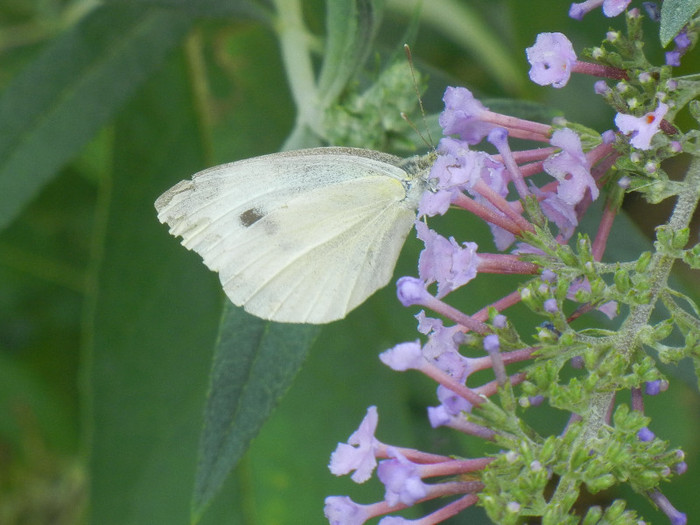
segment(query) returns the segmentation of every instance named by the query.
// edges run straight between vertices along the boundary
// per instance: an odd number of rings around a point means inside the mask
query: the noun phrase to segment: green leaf
[[[301,367],[314,340],[320,331],[320,327],[311,325],[270,323],[250,315],[228,302],[224,310],[215,352],[203,431],[200,446],[200,456],[193,498],[193,520],[198,522],[206,507],[219,491],[230,472],[234,468],[249,445],[289,387]]]
[[[342,2],[327,0],[326,41],[323,64],[318,83],[322,109],[333,103],[345,87],[347,83],[363,64],[374,44],[374,38],[380,24],[384,0],[354,0]]]
[[[66,162],[70,160],[116,112],[136,89],[163,61],[171,49],[179,43],[191,25],[191,18],[179,13],[133,6],[110,6],[97,8],[76,26],[56,39],[21,74],[17,75],[0,96],[0,121],[2,125],[0,136],[0,228],[5,227]]]
[[[230,16],[235,15],[244,16],[248,16],[261,19],[265,19],[269,16],[263,8],[255,2],[246,0],[105,0],[105,3],[120,4],[140,4],[144,6],[148,6],[166,8],[200,16]]]
[[[661,43],[665,48],[671,41],[683,28],[700,9],[700,0],[666,0],[662,3],[661,10],[660,37]]]
[[[280,524],[329,525],[323,514],[323,503],[326,496],[348,494],[356,501],[364,503],[380,500],[384,489],[376,479],[359,486],[346,476],[336,477],[328,471],[329,457],[339,442],[344,442],[357,428],[370,405],[377,405],[379,414],[378,439],[393,444],[419,444],[418,448],[435,451],[435,442],[451,439],[445,432],[436,440],[426,420],[424,406],[435,401],[435,384],[419,374],[411,373],[399,374],[381,364],[376,354],[407,337],[406,330],[414,330],[415,321],[398,302],[393,289],[384,289],[342,321],[324,328],[308,359],[291,388],[250,448],[236,474],[245,485],[245,502],[255,510],[255,520],[250,520],[250,524]],[[401,513],[408,518],[418,518],[420,509],[407,509]],[[427,441],[420,442],[415,435],[423,433]]]
[[[188,524],[189,502],[195,475],[195,461],[213,343],[221,307],[221,290],[215,277],[202,266],[198,257],[184,250],[156,219],[153,203],[156,197],[174,182],[201,168],[204,149],[196,138],[198,128],[183,58],[177,55],[144,88],[121,113],[115,127],[113,180],[102,196],[100,209],[106,223],[99,238],[102,252],[93,292],[94,309],[89,315],[86,373],[86,425],[89,435],[90,522],[103,525]],[[235,523],[236,506],[224,505],[208,512],[206,523]]]
[[[0,356],[0,416],[0,437],[5,447],[9,444],[21,451],[26,445],[27,433],[35,433],[39,431],[39,436],[33,435],[34,440],[38,438],[51,445],[54,449],[69,450],[75,441],[75,434],[67,405],[60,397],[29,368],[16,360],[11,359],[3,347]],[[12,456],[13,452],[7,455]]]

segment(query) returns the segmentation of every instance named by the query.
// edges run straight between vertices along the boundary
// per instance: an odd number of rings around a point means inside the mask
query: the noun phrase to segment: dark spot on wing
[[[264,217],[264,212],[263,214],[261,210],[252,208],[242,213],[239,217],[241,224],[245,227],[249,227],[259,220]]]

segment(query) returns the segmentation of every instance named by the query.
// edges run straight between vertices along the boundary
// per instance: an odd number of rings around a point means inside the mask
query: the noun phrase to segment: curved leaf
[[[666,0],[662,3],[661,12],[660,37],[661,42],[664,47],[670,43],[671,41],[700,9],[700,0]]]
[[[192,509],[194,521],[198,521],[208,504],[218,492],[226,479],[285,392],[287,391],[305,359],[309,349],[321,327],[310,325],[272,323],[252,316],[227,302],[220,326],[211,375],[211,383],[205,414],[205,422],[200,444],[200,455],[193,497]]]

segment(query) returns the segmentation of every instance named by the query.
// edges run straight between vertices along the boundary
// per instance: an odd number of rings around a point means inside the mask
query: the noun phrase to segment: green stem
[[[321,120],[318,109],[317,87],[310,52],[310,37],[304,24],[302,13],[302,3],[298,0],[274,0],[277,16],[274,24],[279,38],[283,63],[290,86],[291,94],[297,108],[297,117],[292,137],[305,136],[304,128],[317,129]]]
[[[188,72],[192,93],[192,98],[196,116],[205,164],[212,165],[215,161],[212,130],[213,126],[211,106],[211,99],[207,77],[205,61],[202,52],[202,39],[199,29],[194,29],[186,40],[184,47]]]
[[[635,350],[641,346],[640,335],[647,325],[662,292],[666,289],[668,280],[675,258],[669,254],[655,253],[652,257],[648,270],[649,294],[649,300],[646,304],[636,305],[630,309],[630,313],[621,327],[615,347],[628,361]],[[689,168],[683,187],[668,225],[672,230],[677,231],[688,226],[697,207],[700,196],[700,158],[695,157]],[[612,399],[613,393],[605,393],[594,397],[588,416],[588,432],[584,433],[589,437],[596,434],[598,429],[605,423],[605,416],[607,409],[602,411],[602,407],[608,407]]]
[[[657,253],[652,256],[648,272],[650,286],[648,303],[631,307],[629,315],[622,324],[614,346],[628,361],[637,349],[641,347],[640,334],[647,325],[657,302],[666,288],[669,276],[675,259],[672,255]],[[671,229],[677,231],[688,226],[700,200],[700,158],[695,157],[690,166],[676,205],[668,224]],[[614,392],[600,392],[591,397],[589,409],[583,416],[586,423],[586,427],[578,442],[588,442],[596,437],[603,426],[608,425],[608,410],[614,398]],[[571,491],[576,489],[576,479],[565,476],[561,478],[550,504],[560,504]]]

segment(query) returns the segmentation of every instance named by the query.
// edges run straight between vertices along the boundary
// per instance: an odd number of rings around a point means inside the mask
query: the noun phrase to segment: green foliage
[[[661,45],[666,46],[675,37],[700,9],[700,0],[669,0],[662,3],[661,14],[661,22],[660,35]]]
[[[305,359],[311,345],[319,331],[319,327],[311,325],[289,325],[267,322],[247,314],[241,309],[227,303],[221,323],[214,356],[200,448],[200,455],[193,497],[193,511],[196,521],[200,519],[205,509],[220,490],[228,476],[292,382]]]
[[[413,335],[415,321],[397,303],[392,289],[384,290],[346,320],[321,331],[263,324],[226,305],[216,279],[157,222],[152,201],[172,184],[210,165],[288,148],[332,142],[403,153],[424,146],[398,114],[405,111],[423,132],[410,71],[402,60],[394,60],[415,9],[411,2],[347,1],[112,0],[101,3],[9,0],[0,7],[0,305],[0,523],[137,523],[324,523],[320,509],[325,495],[348,492],[346,481],[331,479],[325,465],[334,445],[351,433],[367,405],[378,403],[385,440],[432,448],[444,442],[446,455],[463,445],[428,430],[422,407],[433,402],[433,384],[379,368],[376,353]],[[663,364],[690,359],[700,369],[696,286],[679,287],[686,293],[654,289],[661,266],[682,262],[700,269],[699,248],[686,246],[694,230],[674,225],[658,230],[654,253],[629,220],[615,233],[621,241],[610,263],[594,261],[588,235],[569,246],[558,245],[542,222],[538,246],[546,254],[531,259],[557,272],[558,283],[544,291],[537,279],[518,283],[531,318],[552,323],[524,333],[517,322],[497,330],[505,351],[537,343],[539,361],[527,367],[528,381],[502,389],[499,399],[474,412],[474,421],[502,429],[498,447],[513,447],[485,471],[484,509],[498,523],[517,523],[521,516],[544,516],[543,523],[575,523],[566,510],[584,487],[606,498],[582,517],[584,524],[632,524],[639,520],[632,506],[654,516],[642,499],[623,501],[618,484],[628,484],[641,493],[668,479],[680,445],[697,457],[691,392],[678,380],[673,410],[651,406],[649,413],[674,416],[674,428],[655,429],[665,440],[639,441],[635,433],[650,422],[620,403],[612,424],[586,442],[583,423],[574,423],[561,439],[551,427],[525,421],[526,396],[546,395],[553,420],[564,410],[584,413],[601,391],[608,394],[679,373],[659,366],[645,351],[654,350]],[[445,85],[466,84],[488,95],[491,109],[547,121],[559,113],[557,96],[527,87],[522,50],[538,32],[569,23],[545,1],[475,4],[442,0],[425,3],[413,52],[433,135]],[[626,329],[639,344],[630,349],[610,326],[582,331],[566,318],[568,281],[585,277],[592,286],[575,297],[593,307],[615,299],[628,312],[661,302],[668,313]],[[671,165],[648,171],[649,156],[620,156],[616,168],[651,204],[682,194],[682,187]],[[653,69],[635,40],[641,29],[632,21],[622,49],[606,48],[608,61],[658,73],[654,86],[630,81],[631,91],[643,103],[670,74],[666,68]],[[474,283],[460,307],[469,312],[513,290],[511,283]],[[671,39],[689,19],[688,2],[665,2],[661,38]],[[692,507],[699,469],[678,480],[677,507]],[[396,275],[415,275],[418,246],[410,241]],[[454,230],[473,229],[480,246],[490,246],[490,237],[462,218],[451,223]],[[605,129],[593,112],[576,130]],[[671,159],[668,142],[655,142],[655,159]],[[551,98],[528,103],[498,97],[524,94]],[[552,485],[552,473],[563,488],[553,501],[543,496]],[[365,501],[377,500],[377,486],[356,488]],[[682,149],[695,153],[697,136],[688,133]],[[545,312],[544,301],[554,298],[560,312]],[[584,368],[571,371],[567,363],[580,355]],[[601,140],[595,132],[585,131],[587,146]]]

